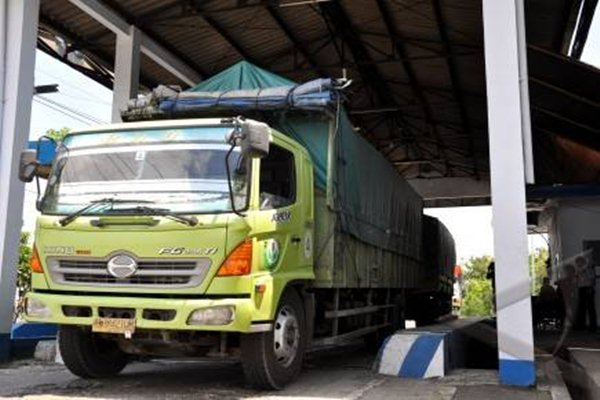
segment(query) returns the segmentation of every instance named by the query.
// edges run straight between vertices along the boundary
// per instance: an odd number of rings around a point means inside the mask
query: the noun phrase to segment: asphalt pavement
[[[62,365],[27,361],[0,366],[0,397],[50,400],[59,399],[223,399],[317,399],[372,400],[395,399],[433,399],[454,400],[483,398],[490,399],[551,399],[550,392],[545,390],[506,388],[498,385],[495,370],[466,370],[456,371],[443,379],[414,380],[378,375],[371,370],[374,355],[359,347],[352,346],[312,354],[306,361],[304,370],[298,380],[281,392],[260,392],[246,386],[240,365],[236,363],[216,361],[165,360],[131,364],[119,377],[108,380],[87,380],[74,377]]]

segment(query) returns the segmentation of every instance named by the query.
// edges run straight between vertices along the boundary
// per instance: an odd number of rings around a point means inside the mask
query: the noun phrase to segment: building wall
[[[590,250],[586,251],[585,242],[596,241],[600,242],[600,198],[574,198],[570,199],[562,199],[554,201],[544,214],[542,222],[548,230],[552,263],[551,281],[556,282],[562,275],[562,266],[573,263],[576,256],[583,255],[593,264],[596,271],[596,310],[600,319],[600,271],[600,254],[595,254]]]

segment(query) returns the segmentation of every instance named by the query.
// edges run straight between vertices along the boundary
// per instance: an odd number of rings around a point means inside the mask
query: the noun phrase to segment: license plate
[[[136,324],[136,319],[109,318],[98,318],[93,321],[92,328],[92,332],[103,333],[109,333],[129,335],[133,334],[135,330]]]

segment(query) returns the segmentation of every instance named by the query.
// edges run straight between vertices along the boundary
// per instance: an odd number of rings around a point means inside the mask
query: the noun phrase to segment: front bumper
[[[271,324],[263,321],[259,323],[251,323],[257,310],[254,301],[249,298],[191,299],[170,299],[131,297],[85,296],[32,292],[26,295],[28,300],[33,299],[42,303],[50,310],[50,315],[44,318],[25,315],[25,320],[32,322],[38,322],[53,323],[61,325],[74,325],[91,326],[94,320],[99,317],[99,308],[120,309],[135,309],[136,329],[163,330],[185,330],[231,332],[238,332],[247,333],[265,331],[271,329]],[[190,315],[194,310],[219,306],[235,306],[233,321],[226,325],[189,325],[187,322]],[[144,310],[171,310],[175,312],[174,317],[168,321],[144,319]],[[64,307],[91,307],[91,316],[82,317],[65,315]]]

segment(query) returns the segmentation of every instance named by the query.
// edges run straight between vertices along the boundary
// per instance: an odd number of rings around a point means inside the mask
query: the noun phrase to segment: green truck
[[[57,144],[57,153],[52,166],[37,163],[35,151],[27,150],[22,153],[20,176],[25,182],[40,177],[48,179],[45,194],[41,195],[32,262],[32,291],[26,296],[26,320],[34,322],[50,322],[60,325],[59,348],[67,368],[77,376],[94,378],[115,376],[135,357],[230,357],[240,359],[248,382],[262,389],[280,389],[299,374],[306,350],[363,337],[372,344],[401,327],[411,298],[429,299],[428,320],[451,311],[453,244],[431,247],[436,257],[426,257],[428,237],[423,237],[422,201],[388,162],[361,137],[357,135],[337,100],[325,108],[309,107],[289,106],[290,94],[284,95],[285,109],[253,103],[248,111],[238,104],[189,110],[207,92],[197,91],[193,94],[162,97],[149,117],[144,105],[142,121],[102,126],[70,134]],[[242,94],[228,96],[237,100],[250,96],[246,87]]]

